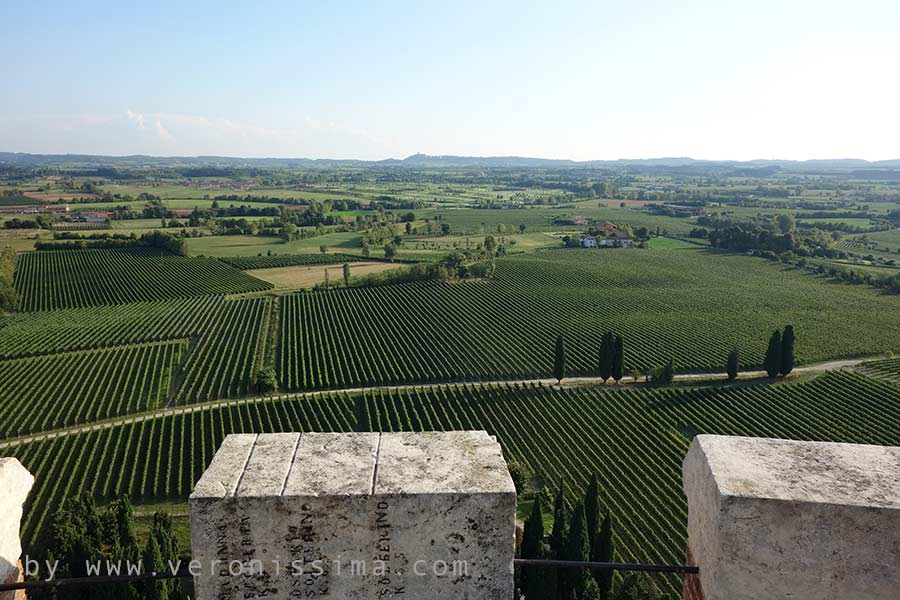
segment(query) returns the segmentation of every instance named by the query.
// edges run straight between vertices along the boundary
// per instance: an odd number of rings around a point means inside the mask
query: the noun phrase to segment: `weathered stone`
[[[20,527],[23,511],[23,505],[34,483],[34,477],[14,458],[0,458],[0,582],[9,583],[21,581],[21,573],[19,560],[21,554]],[[17,597],[15,592],[0,593],[0,600],[11,600]]]
[[[689,507],[689,552],[700,570],[700,580],[705,600],[756,600],[760,598],[802,600],[885,600],[897,598],[900,587],[900,448],[890,447],[702,435],[696,437],[684,462],[684,485]]]
[[[202,562],[203,574],[195,578],[198,599],[319,597],[324,598],[490,599],[511,597],[514,542],[515,491],[498,443],[482,431],[419,434],[321,433],[228,436],[191,497],[191,533],[194,558]],[[263,569],[232,578],[227,560],[259,560]],[[212,560],[226,561],[218,569],[210,570]]]

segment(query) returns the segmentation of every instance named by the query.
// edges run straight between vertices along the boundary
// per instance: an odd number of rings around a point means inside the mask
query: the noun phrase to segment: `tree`
[[[777,377],[781,369],[781,352],[782,340],[780,330],[775,330],[771,335],[765,357],[765,368],[768,376],[771,378]]]
[[[532,510],[524,526],[522,548],[522,558],[529,559],[542,559],[546,557],[546,553],[544,545],[543,502],[543,494],[536,493]],[[526,600],[544,600],[548,598],[552,599],[556,597],[556,570],[549,568],[532,566],[523,570],[523,588]]]
[[[585,562],[590,560],[590,546],[587,531],[587,527],[584,503],[580,502],[572,514],[570,524],[570,530],[566,545],[564,560],[572,561]],[[588,569],[567,569],[561,578],[563,582],[562,586],[563,598],[569,598],[574,591],[574,596],[579,600],[600,600],[600,591],[597,583],[591,575]]]
[[[612,533],[612,519],[611,514],[607,513],[596,535],[592,548],[591,561],[596,562],[613,562],[614,557],[614,553]],[[613,571],[596,569],[593,574],[600,590],[600,597],[604,600],[610,600],[613,578]]]
[[[513,459],[508,462],[508,468],[515,487],[518,494],[523,494],[534,478],[534,474],[530,467],[525,463]]]
[[[795,229],[796,222],[794,216],[789,214],[778,214],[775,219],[777,225],[782,234],[787,234],[791,232]]]
[[[152,534],[149,539],[143,555],[143,568],[148,572],[153,572],[160,573],[165,569],[165,565],[159,543]],[[168,600],[168,591],[162,582],[149,581],[145,583],[144,600]]]
[[[729,353],[727,361],[727,372],[728,380],[731,381],[735,380],[738,376],[740,367],[740,349],[734,348]]]
[[[342,268],[343,272],[343,277],[345,286],[348,287],[350,286],[350,267],[348,263],[344,263]]]
[[[278,386],[277,375],[275,369],[270,366],[261,368],[257,371],[255,381],[256,391],[263,394],[272,392],[276,390]]]
[[[616,336],[614,343],[613,361],[612,368],[612,378],[618,383],[622,378],[624,374],[624,346],[622,336]]]
[[[442,223],[441,226],[441,231],[442,235],[447,235],[449,234],[451,229],[449,224],[447,223]]]
[[[558,381],[560,384],[565,375],[565,355],[564,344],[562,336],[557,336],[555,350],[554,366],[553,375]]]
[[[600,508],[599,485],[598,476],[595,474],[591,476],[584,500],[588,539],[593,551],[593,545],[597,532],[599,524]]]
[[[384,255],[387,260],[392,261],[396,255],[396,247],[392,244],[386,244],[384,247]]]
[[[328,249],[327,246],[323,244],[324,245],[320,245],[319,249],[322,254],[328,253],[327,252]]]
[[[523,223],[519,225],[519,230],[521,234],[524,234],[527,229],[527,225],[524,223]]]
[[[664,385],[668,385],[674,382],[674,365],[671,359],[662,367],[659,367],[653,370],[651,374],[651,379],[653,383]]]
[[[793,326],[788,324],[784,330],[781,342],[781,348],[780,367],[779,371],[782,376],[786,376],[792,372],[795,364],[794,347],[795,338]]]
[[[612,376],[615,348],[615,339],[612,333],[608,332],[602,337],[599,358],[599,374],[604,383]]]
[[[567,525],[568,519],[565,505],[566,487],[565,480],[561,479],[554,503],[554,518],[553,527],[551,533],[550,543],[552,551],[552,557],[556,559],[563,559],[565,542],[567,536]]]

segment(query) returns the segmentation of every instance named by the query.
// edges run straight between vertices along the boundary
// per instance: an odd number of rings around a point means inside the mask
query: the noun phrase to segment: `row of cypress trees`
[[[765,357],[765,369],[769,378],[774,378],[779,376],[786,376],[792,372],[795,364],[794,347],[795,339],[794,330],[792,325],[787,325],[784,329],[783,333],[779,330],[775,330],[771,335]]]
[[[624,343],[622,337],[611,332],[607,332],[603,335],[599,352],[598,369],[599,377],[606,383],[611,378],[618,382],[624,377]],[[565,347],[562,336],[557,336],[555,348],[553,376],[560,383],[565,376],[566,372]]]
[[[602,500],[597,476],[593,476],[583,498],[578,501],[573,510],[568,509],[566,484],[562,480],[553,502],[553,526],[548,538],[544,529],[545,497],[542,493],[535,494],[532,511],[525,521],[520,556],[527,559],[546,559],[585,562],[614,562],[613,517],[610,510]],[[526,600],[629,600],[633,598],[657,597],[652,593],[648,596],[647,591],[656,587],[647,579],[631,576],[626,578],[614,589],[613,571],[603,569],[560,569],[549,566],[533,566],[522,569],[520,584]]]
[[[128,497],[124,496],[108,505],[103,511],[99,510],[90,494],[85,492],[80,495],[68,498],[55,513],[42,544],[47,548],[46,557],[50,562],[59,561],[59,567],[54,578],[88,577],[87,562],[101,565],[101,575],[106,574],[107,562],[120,565],[121,575],[128,575],[126,561],[134,566],[140,564],[142,574],[154,572],[161,573],[170,569],[169,561],[176,565],[179,551],[171,517],[167,513],[155,512],[146,543],[141,547],[136,533],[134,511]],[[179,578],[144,582],[82,586],[67,586],[56,589],[29,591],[29,597],[35,600],[120,600],[181,600],[188,597]]]

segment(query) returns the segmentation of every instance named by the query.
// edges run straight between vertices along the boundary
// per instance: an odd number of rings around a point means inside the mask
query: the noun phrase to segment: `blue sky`
[[[377,159],[415,154],[515,155],[583,159],[685,156],[700,158],[900,158],[900,76],[900,2],[885,0],[845,2],[794,0],[571,1],[335,2],[5,2],[0,15],[3,86],[0,96],[0,152],[321,157]]]

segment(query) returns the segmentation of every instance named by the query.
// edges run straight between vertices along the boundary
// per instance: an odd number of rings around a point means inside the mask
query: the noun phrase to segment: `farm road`
[[[511,384],[540,384],[548,386],[556,385],[555,378],[540,378],[538,379],[503,380],[472,382],[459,382],[347,388],[294,393],[276,396],[252,397],[234,400],[220,400],[202,403],[164,408],[153,411],[122,417],[12,438],[0,442],[0,449],[23,444],[73,435],[83,432],[108,429],[120,425],[138,423],[149,420],[219,408],[289,398],[314,397],[339,393],[352,394],[368,392],[421,389],[429,389],[453,386],[491,386]],[[794,373],[813,373],[855,367],[863,363],[862,359],[832,361],[794,369]],[[675,381],[726,379],[726,373],[691,373],[675,375]],[[598,377],[570,377],[563,380],[563,387],[578,385],[603,384]],[[756,378],[766,376],[765,371],[748,371],[740,373],[742,378]],[[621,383],[632,384],[636,382],[635,378],[629,376],[623,378]]]

